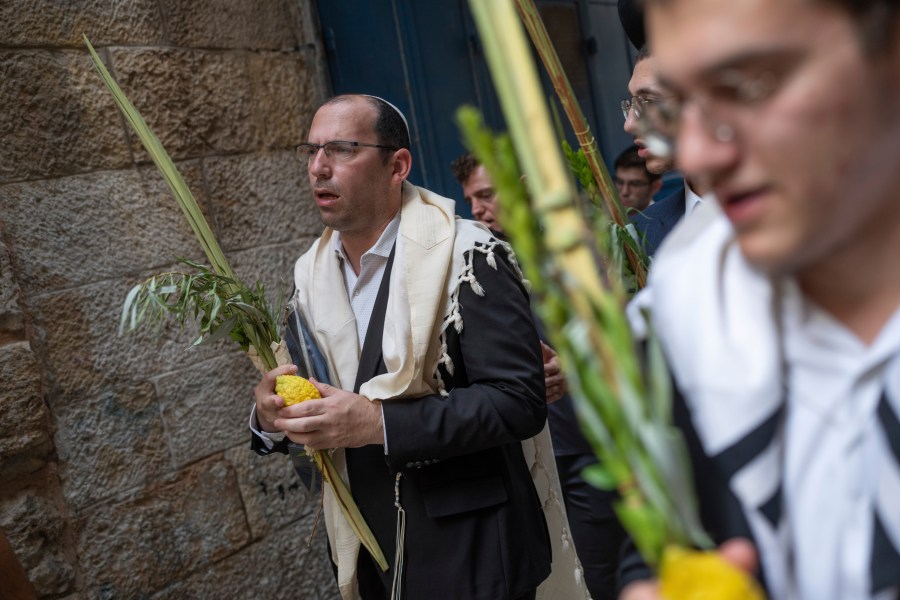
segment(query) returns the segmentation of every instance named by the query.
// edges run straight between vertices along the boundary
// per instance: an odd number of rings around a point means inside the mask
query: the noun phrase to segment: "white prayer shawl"
[[[405,182],[384,327],[382,350],[387,372],[361,384],[360,395],[384,401],[397,397],[416,397],[445,392],[437,367],[454,368],[446,352],[445,331],[451,325],[459,331],[464,327],[458,304],[459,287],[466,282],[479,296],[484,294],[472,271],[473,252],[484,252],[490,265],[496,267],[493,251],[498,247],[507,252],[514,268],[518,268],[509,245],[494,238],[484,226],[454,217],[454,202]],[[349,303],[341,271],[330,242],[334,231],[328,228],[295,265],[296,301],[329,365],[333,384],[351,391],[355,385],[360,351],[355,320]],[[551,576],[540,586],[537,597],[544,600],[589,598],[569,531],[549,435],[546,427],[539,435],[523,442],[523,449],[543,506],[553,545],[553,567]],[[342,599],[354,600],[358,595],[355,573],[360,542],[341,513],[329,485],[324,488],[325,521]],[[334,451],[334,461],[347,480],[344,451]]]
[[[744,510],[759,550],[769,590],[773,598],[804,597],[795,587],[790,569],[788,528],[781,504],[784,466],[783,419],[786,398],[778,284],[746,262],[735,240],[732,226],[716,207],[711,205],[676,229],[657,254],[650,274],[648,290],[636,299],[638,305],[651,310],[653,324],[687,405],[705,452],[715,459],[722,451],[753,438],[761,450],[733,472],[729,483]],[[888,513],[896,518],[884,526],[896,545],[900,540],[900,512],[893,508]],[[637,306],[631,306],[628,313],[634,321]],[[896,413],[898,398],[891,398]],[[891,460],[890,450],[885,446],[887,460]]]

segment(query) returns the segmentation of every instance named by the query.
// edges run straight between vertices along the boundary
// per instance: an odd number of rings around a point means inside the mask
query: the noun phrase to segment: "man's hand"
[[[759,567],[759,558],[755,547],[749,540],[742,538],[732,538],[719,546],[718,552],[725,561],[753,576],[757,574]],[[662,600],[659,589],[659,584],[655,581],[636,581],[629,584],[624,588],[619,596],[619,600]]]
[[[318,400],[309,400],[287,407],[282,407],[274,424],[278,431],[284,431],[292,441],[314,449],[343,448],[353,448],[371,444],[384,444],[384,432],[380,401],[370,401],[366,397],[311,380],[323,397]]]
[[[546,394],[546,401],[548,405],[560,400],[567,390],[567,383],[560,367],[557,355],[554,350],[542,341],[540,341],[544,366]]]
[[[257,418],[262,431],[273,433],[281,430],[273,424],[278,415],[278,411],[284,404],[284,400],[275,393],[276,377],[280,375],[294,375],[297,371],[297,367],[292,364],[277,367],[265,374],[255,388],[254,393],[255,397]]]

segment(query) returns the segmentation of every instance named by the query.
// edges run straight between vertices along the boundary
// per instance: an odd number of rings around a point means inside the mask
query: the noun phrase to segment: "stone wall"
[[[6,0],[0,4],[0,272],[0,524],[41,598],[141,598],[156,599],[337,598],[321,530],[307,547],[319,500],[306,492],[284,457],[259,458],[249,450],[246,421],[257,376],[249,361],[228,343],[190,349],[191,335],[166,324],[158,335],[150,330],[119,337],[119,315],[127,290],[149,275],[174,268],[176,256],[205,260],[191,231],[154,166],[127,127],[92,67],[80,35],[84,32],[180,167],[237,273],[249,283],[259,278],[273,295],[288,282],[291,264],[320,230],[303,169],[290,148],[304,138],[314,108],[328,89],[312,0]]]

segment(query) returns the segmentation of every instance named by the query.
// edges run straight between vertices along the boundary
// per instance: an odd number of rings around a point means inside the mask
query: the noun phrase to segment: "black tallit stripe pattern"
[[[874,595],[894,585],[900,585],[900,554],[893,545],[881,521],[877,512],[874,515],[873,545],[870,569],[871,587],[871,593]]]
[[[777,528],[783,511],[783,484],[780,485],[771,498],[758,507],[759,512],[767,519],[774,528]]]
[[[897,464],[900,467],[900,421],[892,408],[885,392],[882,396],[877,409],[877,414],[880,424],[883,429]]]
[[[879,515],[879,510],[896,510],[896,506],[875,506],[871,561],[870,567],[871,587],[871,593],[876,594],[892,586],[900,586],[900,554],[888,534]],[[877,415],[879,423],[883,430],[894,459],[894,468],[900,467],[900,422],[889,401],[885,392],[882,396],[877,409]]]
[[[778,432],[782,419],[784,409],[781,405],[773,414],[746,435],[721,452],[711,458],[722,471],[725,478],[730,480],[735,474],[747,465],[770,445]]]

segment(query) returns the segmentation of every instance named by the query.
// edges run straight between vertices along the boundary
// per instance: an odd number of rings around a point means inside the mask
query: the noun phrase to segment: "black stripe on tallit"
[[[783,410],[783,405],[769,417],[746,435],[724,450],[711,458],[722,471],[726,479],[730,479],[739,471],[747,465],[770,445],[778,431],[781,421]]]
[[[873,543],[870,568],[871,592],[874,595],[894,585],[900,585],[900,555],[888,535],[876,510],[874,514]]]
[[[771,498],[758,507],[759,512],[769,521],[774,528],[777,528],[782,514],[783,504],[783,485],[779,485],[779,486]]]
[[[877,413],[878,418],[887,439],[897,465],[900,466],[900,422],[889,401],[885,392],[882,396],[878,406]]]

